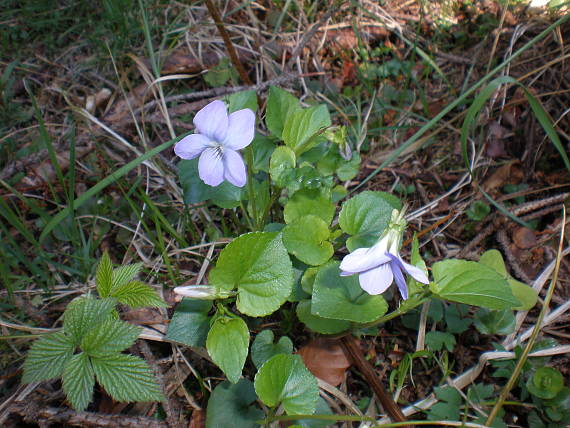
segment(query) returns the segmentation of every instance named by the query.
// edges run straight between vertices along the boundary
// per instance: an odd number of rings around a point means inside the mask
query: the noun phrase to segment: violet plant
[[[250,349],[251,335],[247,320],[272,315],[287,303],[294,307],[297,318],[310,331],[322,334],[367,333],[367,329],[406,313],[431,299],[462,303],[493,310],[525,310],[535,305],[536,295],[528,286],[510,278],[496,257],[479,262],[451,259],[435,262],[429,270],[420,254],[418,242],[414,240],[409,264],[400,255],[402,238],[406,228],[405,211],[399,198],[385,192],[367,191],[351,196],[341,184],[358,174],[360,156],[349,149],[345,127],[332,127],[327,107],[321,104],[303,108],[297,98],[283,90],[272,86],[267,102],[264,133],[254,131],[253,112],[258,111],[255,92],[236,93],[225,100],[230,113],[227,117],[222,101],[215,101],[196,114],[194,121],[198,133],[183,137],[174,150],[182,159],[178,166],[186,203],[208,202],[219,207],[239,210],[249,230],[232,240],[221,252],[207,279],[208,283],[174,288],[175,292],[185,297],[175,311],[168,330],[167,339],[191,346],[205,346],[214,363],[223,371],[228,380],[215,387],[209,401],[206,426],[255,426],[265,414],[254,404],[257,397],[269,410],[263,423],[270,424],[279,408],[288,415],[312,415],[323,411],[316,379],[304,366],[300,357],[292,354],[292,341],[284,336],[274,344],[272,331],[263,331],[256,336]],[[391,312],[383,295],[395,280],[402,299]],[[258,370],[253,383],[241,376],[249,354]],[[246,147],[246,172],[237,153]],[[220,412],[221,403],[227,406],[229,401],[231,410]],[[232,118],[242,118],[239,128]]]

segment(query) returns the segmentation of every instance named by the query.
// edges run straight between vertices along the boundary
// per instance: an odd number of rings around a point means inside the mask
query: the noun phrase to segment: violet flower
[[[243,187],[246,183],[247,178],[245,164],[238,150],[242,149],[250,144],[254,138],[255,124],[255,113],[250,109],[244,109],[236,111],[228,115],[226,106],[222,101],[216,100],[207,105],[196,114],[193,120],[197,133],[186,136],[177,143],[174,148],[175,154],[183,159],[192,159],[199,156],[198,168],[200,179],[210,186],[217,186],[226,180],[238,187]]]
[[[340,265],[341,276],[347,276],[359,273],[360,286],[363,290],[372,295],[377,295],[385,292],[394,280],[403,299],[408,299],[408,289],[404,276],[404,272],[411,276],[417,281],[425,284],[429,283],[428,277],[422,269],[404,262],[399,253],[400,242],[406,223],[404,219],[404,209],[400,212],[394,210],[389,224],[377,243],[371,248],[360,248],[344,257]]]

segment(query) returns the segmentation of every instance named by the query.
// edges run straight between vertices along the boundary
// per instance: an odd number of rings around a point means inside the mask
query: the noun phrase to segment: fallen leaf
[[[523,249],[527,249],[535,247],[537,243],[537,238],[534,231],[528,228],[524,227],[518,227],[513,234],[513,241],[517,247]]]
[[[205,419],[206,415],[204,410],[200,409],[197,409],[192,412],[191,420],[188,426],[188,428],[204,428],[205,426]]]
[[[487,192],[491,192],[492,191],[500,188],[504,185],[508,183],[517,184],[521,181],[523,177],[523,173],[520,167],[520,164],[516,161],[512,161],[503,165],[496,170],[494,172],[482,185],[483,189]]]
[[[319,338],[313,340],[301,348],[298,353],[302,358],[307,368],[317,377],[334,386],[337,386],[344,381],[346,369],[351,366],[342,348],[338,339]]]

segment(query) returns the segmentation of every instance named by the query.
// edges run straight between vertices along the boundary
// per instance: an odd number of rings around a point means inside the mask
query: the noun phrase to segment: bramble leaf
[[[112,319],[108,319],[94,328],[88,331],[83,337],[80,347],[87,355],[95,357],[115,352],[120,352],[132,345],[136,340],[141,331],[140,327],[118,320]]]
[[[118,288],[129,282],[139,273],[143,266],[143,263],[136,263],[134,264],[121,266],[113,270],[113,280],[111,294]]]
[[[133,308],[148,307],[166,307],[167,305],[158,295],[156,291],[151,286],[140,281],[135,280],[135,281],[126,282],[112,289],[111,296],[117,299],[120,303],[125,304]]]
[[[105,250],[97,268],[96,275],[96,284],[97,290],[100,296],[104,298],[108,297],[112,287],[113,281],[113,267],[109,255]]]
[[[66,363],[72,358],[75,346],[71,338],[60,331],[43,335],[33,343],[29,350],[24,364],[23,383],[28,383],[41,381],[59,377],[62,375]]]
[[[160,388],[156,382],[150,369],[144,360],[132,355],[117,353],[113,353],[102,356],[91,358],[93,369],[97,380],[111,396],[114,400],[122,402],[135,401],[160,401],[163,397]]]
[[[79,345],[84,335],[91,329],[110,318],[115,307],[116,301],[110,298],[98,299],[90,297],[81,297],[72,301],[67,307],[64,313],[64,320],[63,324],[65,333],[69,335],[74,344]]]
[[[86,409],[92,399],[95,382],[95,375],[88,356],[84,353],[80,353],[73,356],[66,365],[62,376],[63,388],[69,401],[75,410],[80,412]]]

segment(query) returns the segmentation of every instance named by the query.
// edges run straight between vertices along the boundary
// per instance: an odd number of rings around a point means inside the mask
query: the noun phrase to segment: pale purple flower
[[[376,244],[369,248],[360,248],[344,257],[340,265],[341,276],[347,276],[359,273],[359,282],[362,289],[373,296],[385,292],[394,280],[403,299],[408,299],[408,290],[405,278],[404,272],[411,276],[417,281],[425,284],[429,284],[429,279],[423,270],[404,261],[399,254],[399,245],[405,224],[403,217],[403,211],[399,213],[395,209],[390,224]]]
[[[199,156],[198,168],[200,179],[210,186],[217,186],[226,180],[238,187],[243,187],[246,183],[247,178],[245,164],[238,150],[242,149],[250,144],[254,138],[255,124],[255,113],[250,109],[244,109],[236,111],[228,115],[226,106],[221,100],[216,100],[207,105],[196,114],[193,120],[197,133],[186,136],[175,145],[174,150],[176,155],[184,159],[192,159]]]

